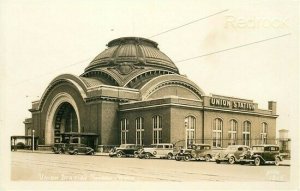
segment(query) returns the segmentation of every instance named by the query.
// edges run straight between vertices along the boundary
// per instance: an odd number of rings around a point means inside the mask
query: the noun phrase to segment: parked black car
[[[115,156],[119,158],[123,156],[128,157],[130,157],[135,156],[133,157],[137,158],[139,154],[138,150],[141,149],[141,146],[133,144],[121,144],[120,146],[112,149],[109,154],[110,157],[115,157]]]
[[[251,151],[245,152],[241,155],[240,162],[240,164],[253,163],[257,166],[261,165],[262,164],[275,164],[277,167],[283,159],[279,152],[279,146],[275,145],[256,145],[254,146],[253,146]]]
[[[67,148],[66,143],[55,143],[52,147],[52,151],[56,154],[62,154],[66,152],[67,150]]]
[[[87,145],[81,144],[70,144],[68,149],[68,153],[72,155],[83,154],[89,155],[93,155],[95,154],[94,149],[91,148],[86,146]]]

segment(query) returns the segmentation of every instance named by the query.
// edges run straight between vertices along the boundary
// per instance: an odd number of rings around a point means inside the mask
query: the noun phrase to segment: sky
[[[85,68],[94,57],[105,49],[108,42],[116,38],[130,36],[149,38],[159,43],[159,48],[175,62],[180,72],[196,83],[207,95],[211,93],[254,100],[260,108],[267,109],[267,101],[277,101],[277,129],[288,129],[292,135],[298,134],[299,98],[299,61],[298,54],[299,50],[298,41],[298,1],[292,1],[204,1],[139,1],[72,1],[68,0],[40,1],[26,0],[28,1],[0,0],[0,66],[1,108],[0,119],[1,131],[7,136],[24,134],[24,119],[32,116],[29,110],[33,101],[38,100],[51,80],[62,73],[82,74]],[[198,58],[182,61],[194,57]]]

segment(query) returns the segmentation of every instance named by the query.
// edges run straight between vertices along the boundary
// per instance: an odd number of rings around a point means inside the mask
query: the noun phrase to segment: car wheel
[[[175,155],[175,160],[178,161],[180,161],[180,158],[176,156]]]
[[[216,163],[219,164],[220,164],[221,161],[220,160],[216,160]]]
[[[184,157],[184,161],[189,161],[191,157],[189,156],[191,155],[188,155]]]
[[[171,160],[173,158],[173,154],[169,153],[167,156],[167,159]]]
[[[76,151],[75,150],[74,155],[77,155],[79,153]]]
[[[234,164],[235,162],[235,158],[232,156],[231,156],[228,161],[230,165],[231,164]]]
[[[261,162],[259,157],[256,157],[254,160],[254,164],[257,166],[259,166]]]
[[[95,154],[94,150],[92,153],[91,151],[91,155],[94,155]]]
[[[145,154],[145,159],[150,159],[150,154],[148,153]]]
[[[279,166],[280,162],[280,161],[279,157],[276,157],[275,160],[275,165],[278,166]]]
[[[138,153],[134,153],[134,158],[138,158],[139,154],[138,156]]]
[[[211,156],[210,155],[206,155],[205,157],[205,161],[208,162],[211,160]]]
[[[121,158],[122,156],[122,155],[119,151],[116,155],[117,158]]]

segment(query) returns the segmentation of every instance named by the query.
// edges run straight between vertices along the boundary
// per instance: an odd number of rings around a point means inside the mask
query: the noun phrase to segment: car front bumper
[[[251,163],[255,161],[252,159],[240,159],[239,162],[242,163]]]
[[[138,153],[138,158],[145,158],[145,153],[140,153],[139,155]]]
[[[176,155],[175,158],[177,160],[185,160],[187,156],[188,157],[190,156],[188,155]]]
[[[218,161],[228,161],[230,159],[226,158],[216,157],[215,160]]]
[[[116,153],[109,153],[110,158],[111,157],[114,157],[118,154]]]

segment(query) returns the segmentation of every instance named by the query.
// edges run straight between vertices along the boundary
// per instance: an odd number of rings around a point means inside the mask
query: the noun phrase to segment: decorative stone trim
[[[48,108],[46,117],[45,132],[45,144],[53,144],[54,142],[54,130],[55,120],[54,118],[57,111],[57,110],[61,104],[66,102],[72,105],[76,113],[78,121],[78,130],[80,133],[80,115],[79,110],[75,101],[71,95],[65,92],[60,92],[62,93],[58,93],[52,100]]]

